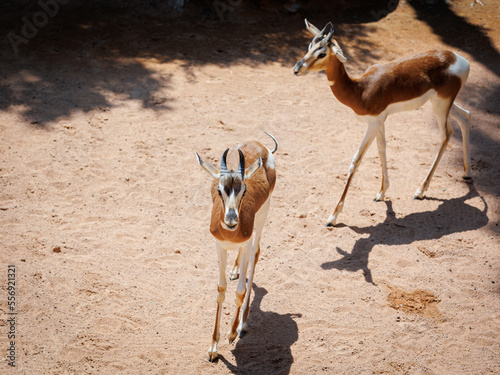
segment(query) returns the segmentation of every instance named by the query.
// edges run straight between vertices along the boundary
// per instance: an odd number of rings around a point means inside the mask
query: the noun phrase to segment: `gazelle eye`
[[[325,54],[327,53],[323,52],[319,54],[318,57],[319,58],[323,58],[327,55]]]
[[[242,194],[242,197],[245,196],[245,195],[247,191],[246,189],[245,189]]]

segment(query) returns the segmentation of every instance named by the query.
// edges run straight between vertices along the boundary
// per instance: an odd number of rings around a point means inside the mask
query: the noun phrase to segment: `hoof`
[[[235,280],[239,278],[239,268],[238,266],[234,266],[229,273],[229,278],[231,281]]]
[[[237,330],[238,334],[238,337],[241,338],[247,334],[247,323],[245,323],[241,322]]]
[[[327,221],[326,226],[327,228],[331,228],[335,226],[336,224],[337,218],[340,213],[340,210],[336,210],[332,215],[330,215]]]
[[[237,332],[232,333],[231,330],[228,334],[229,344],[232,344],[236,338],[237,336]]]
[[[413,199],[422,200],[424,196],[424,192],[423,191],[417,190],[417,191],[414,196]]]
[[[244,330],[238,330],[238,337],[240,338],[244,337],[247,333],[248,332],[245,328]]]
[[[209,352],[207,358],[209,362],[213,363],[217,361],[218,361],[218,356],[217,352]]]

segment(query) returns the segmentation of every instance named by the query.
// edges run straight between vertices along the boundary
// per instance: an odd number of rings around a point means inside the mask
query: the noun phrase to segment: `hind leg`
[[[234,280],[238,279],[239,275],[239,265],[242,254],[243,248],[240,248],[237,255],[234,265],[229,274],[229,278],[231,281]]]
[[[448,144],[453,132],[449,118],[449,114],[452,103],[449,99],[442,99],[437,96],[431,99],[434,113],[440,129],[442,140],[440,148],[426,177],[421,185],[417,190],[413,199],[422,199],[424,194],[428,187],[439,162]]]
[[[382,184],[380,192],[376,196],[375,201],[384,201],[385,193],[389,187],[389,180],[387,167],[386,150],[385,128],[385,124],[382,124],[376,136],[377,140],[378,151],[382,169]]]
[[[450,114],[456,119],[461,129],[463,145],[463,159],[464,169],[465,173],[463,178],[467,180],[471,178],[471,172],[470,149],[469,143],[470,121],[470,112],[462,108],[455,103],[452,104],[452,105]]]

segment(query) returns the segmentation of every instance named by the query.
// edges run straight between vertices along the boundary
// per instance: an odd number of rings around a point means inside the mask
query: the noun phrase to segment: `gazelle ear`
[[[251,178],[251,177],[262,165],[262,159],[259,157],[257,161],[256,161],[250,166],[245,170],[245,180]]]
[[[312,34],[310,35],[317,36],[321,31],[319,29],[312,24],[307,21],[307,19],[305,19],[305,22],[307,30]]]
[[[332,40],[332,47],[331,47],[333,52],[342,63],[346,62],[347,60],[347,58],[345,57],[341,48],[336,40]]]
[[[220,175],[220,172],[210,163],[203,161],[200,156],[196,153],[197,158],[200,165],[215,179],[219,179]]]

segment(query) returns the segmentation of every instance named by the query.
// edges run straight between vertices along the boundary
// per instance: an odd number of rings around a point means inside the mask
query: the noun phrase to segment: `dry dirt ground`
[[[174,14],[154,0],[141,6],[131,1],[71,1],[44,19],[42,7],[35,1],[3,2],[1,16],[0,121],[0,374],[25,374],[500,374],[500,132],[500,5],[498,0],[430,2],[403,1],[388,15],[375,22],[382,10],[347,12],[314,9],[310,4],[292,15],[278,5],[240,5],[225,11],[222,22],[210,7]],[[390,117],[386,123],[388,160],[391,184],[384,203],[372,201],[381,184],[379,157],[373,144],[356,175],[337,226],[329,231],[324,225],[344,185],[349,164],[365,132],[352,113],[332,96],[324,73],[295,78],[291,67],[306,51],[309,39],[302,22],[305,16],[319,26],[334,20],[339,42],[349,59],[346,69],[355,76],[372,64],[435,48],[448,48],[471,60],[471,75],[457,102],[472,111],[471,147],[473,183],[463,182],[461,136],[458,125],[424,200],[411,200],[439,148],[439,134],[430,106]],[[262,241],[262,254],[256,272],[248,334],[230,346],[224,336],[219,345],[220,360],[215,365],[205,360],[214,323],[217,292],[217,255],[208,227],[211,205],[209,176],[196,164],[195,151],[216,164],[225,148],[251,138],[273,146],[264,129],[278,138],[276,187]],[[230,282],[222,317],[222,332],[227,332],[234,309],[235,282]],[[15,267],[15,316],[8,312],[8,265]],[[15,368],[8,367],[8,333],[15,329]],[[9,32],[23,38],[23,27],[27,38],[17,44],[8,40]],[[24,25],[26,21],[39,23],[35,30]]]

